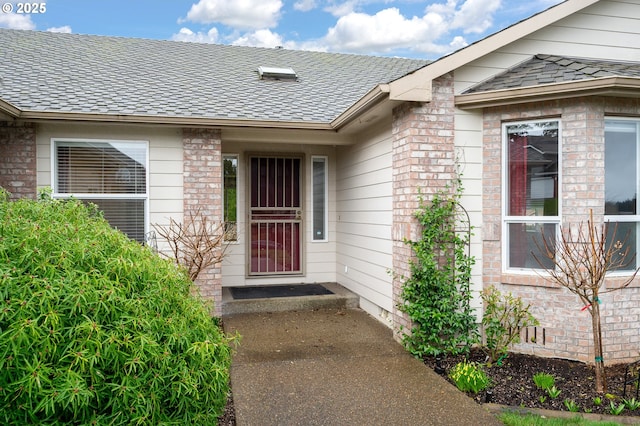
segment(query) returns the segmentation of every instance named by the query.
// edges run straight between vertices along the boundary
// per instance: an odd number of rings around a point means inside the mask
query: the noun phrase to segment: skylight
[[[297,76],[296,72],[291,68],[268,67],[262,66],[258,66],[258,72],[260,79],[290,80],[296,80]]]

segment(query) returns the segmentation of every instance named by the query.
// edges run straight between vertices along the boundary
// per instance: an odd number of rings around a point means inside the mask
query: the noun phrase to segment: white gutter
[[[334,130],[330,124],[317,122],[272,121],[262,120],[223,119],[202,117],[184,117],[149,115],[130,115],[66,112],[34,111],[26,110],[18,114],[16,118],[27,121],[75,121],[117,123],[122,124],[165,125],[191,127],[250,127],[292,129],[329,130]]]
[[[334,129],[338,129],[348,124],[376,105],[388,98],[389,90],[389,84],[379,84],[371,90],[331,122],[331,127]]]
[[[0,113],[2,113],[6,114],[10,117],[12,118],[16,118],[20,115],[21,111],[21,110],[12,104],[1,99],[0,100]]]

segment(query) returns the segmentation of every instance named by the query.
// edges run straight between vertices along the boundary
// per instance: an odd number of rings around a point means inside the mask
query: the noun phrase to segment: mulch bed
[[[607,393],[616,397],[611,399],[601,395],[603,402],[599,405],[594,404],[594,397],[599,396],[595,391],[595,377],[593,367],[583,363],[554,358],[544,358],[532,355],[509,353],[506,359],[502,361],[502,365],[493,365],[485,369],[491,381],[489,398],[486,391],[467,395],[479,403],[490,402],[497,404],[514,407],[538,408],[552,410],[569,411],[565,404],[565,400],[573,400],[582,413],[588,412],[611,415],[611,401],[617,405],[622,403],[626,364],[605,365],[607,380]],[[543,390],[536,387],[533,381],[533,375],[543,372],[555,376],[555,385],[561,392],[558,397],[552,398]],[[453,384],[446,373],[465,357],[450,357],[442,360],[441,365],[445,370],[440,374]],[[482,351],[474,350],[469,357],[470,361],[484,363],[486,358]],[[435,370],[436,366],[435,358],[429,357],[424,359],[424,364]],[[640,416],[640,409],[632,411],[626,409],[620,414],[626,416]],[[635,397],[635,389],[627,388],[626,398]]]

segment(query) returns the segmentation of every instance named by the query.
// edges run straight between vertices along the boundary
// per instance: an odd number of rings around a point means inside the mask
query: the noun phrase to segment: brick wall
[[[392,152],[393,174],[393,223],[392,227],[393,251],[393,300],[394,304],[393,319],[394,331],[398,331],[399,327],[409,327],[409,321],[403,313],[397,310],[396,305],[401,299],[402,276],[409,276],[409,261],[412,256],[411,249],[402,241],[416,238],[418,229],[414,215],[419,205],[418,197],[420,192],[427,201],[430,196],[445,188],[455,177],[454,132],[454,93],[452,76],[446,75],[433,82],[433,100],[427,104],[405,103],[394,110],[392,131],[393,143]]]
[[[206,215],[211,224],[220,224],[222,220],[222,171],[221,134],[220,130],[202,129],[183,129],[184,169],[184,209],[185,215],[198,210]],[[207,299],[214,301],[214,315],[221,316],[222,292],[222,286],[221,265],[219,264],[200,273],[196,282],[202,296]]]
[[[37,195],[36,150],[36,132],[35,125],[31,123],[17,124],[6,122],[0,122],[0,186],[12,194],[12,199],[23,198],[35,199]]]
[[[610,114],[626,114],[636,117],[640,111],[640,104],[636,100],[601,98],[593,97],[562,100],[486,109],[484,116],[483,145],[483,286],[495,285],[501,290],[519,296],[532,305],[533,312],[542,324],[535,330],[529,330],[529,336],[536,334],[535,342],[523,342],[514,348],[520,352],[578,360],[592,363],[594,359],[591,332],[591,316],[583,307],[578,297],[565,289],[557,287],[536,274],[507,274],[502,272],[501,214],[502,204],[502,122],[560,118],[562,131],[561,148],[562,165],[561,178],[562,225],[566,227],[586,220],[593,209],[595,221],[602,221],[604,212],[604,116]],[[631,287],[603,295],[601,306],[605,363],[626,362],[640,358],[640,282],[634,282]],[[611,278],[606,285],[616,285]]]

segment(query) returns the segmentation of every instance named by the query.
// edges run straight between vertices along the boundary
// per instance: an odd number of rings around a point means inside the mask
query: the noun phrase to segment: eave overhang
[[[461,109],[474,109],[510,105],[521,103],[534,102],[588,96],[605,96],[640,97],[640,78],[634,77],[603,77],[593,79],[549,84],[518,88],[506,89],[459,95],[455,96],[455,106]]]
[[[342,128],[353,122],[359,118],[365,113],[378,105],[388,99],[389,93],[389,84],[381,84],[376,86],[331,122],[331,127],[337,130]]]
[[[10,118],[17,118],[20,114],[21,113],[20,109],[15,106],[12,104],[1,99],[0,100],[0,115],[6,115]]]
[[[389,102],[389,84],[380,84],[375,87],[331,122],[316,122],[234,119],[197,117],[127,114],[120,114],[26,110],[22,110],[7,102],[0,100],[0,117],[5,114],[16,120],[38,122],[86,122],[120,124],[189,127],[226,128],[287,129],[320,131],[335,134],[355,123],[365,122],[370,119],[374,110],[378,116],[382,108],[387,112],[397,103]]]

